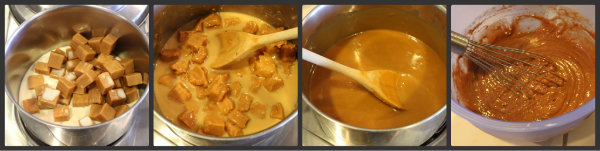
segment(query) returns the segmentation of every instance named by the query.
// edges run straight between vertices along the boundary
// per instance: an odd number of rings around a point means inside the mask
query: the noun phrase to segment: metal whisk
[[[555,70],[552,60],[537,54],[524,50],[493,45],[482,43],[468,39],[462,35],[452,31],[451,34],[451,40],[453,44],[463,47],[467,49],[454,50],[474,63],[487,72],[503,85],[522,94],[523,97],[528,98],[531,94],[536,92],[540,93],[544,93],[545,89],[538,84],[530,84],[533,83],[538,83],[546,85],[563,85],[563,79],[549,70]],[[525,68],[528,66],[532,68]]]

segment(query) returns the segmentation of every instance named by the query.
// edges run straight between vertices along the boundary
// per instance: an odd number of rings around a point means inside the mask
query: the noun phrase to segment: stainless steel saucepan
[[[107,145],[117,140],[129,129],[134,121],[134,116],[140,105],[145,101],[149,91],[148,85],[139,86],[140,98],[128,111],[113,119],[96,125],[82,127],[64,126],[55,124],[41,120],[26,112],[19,104],[19,87],[26,71],[40,56],[59,47],[69,45],[71,38],[75,34],[73,27],[77,25],[87,25],[92,28],[108,28],[112,34],[121,35],[112,54],[124,58],[132,58],[137,72],[149,72],[148,37],[133,23],[112,10],[96,6],[65,6],[47,10],[39,13],[19,26],[19,28],[7,42],[5,49],[5,83],[5,89],[9,97],[15,106],[27,130],[40,140],[49,145]]]

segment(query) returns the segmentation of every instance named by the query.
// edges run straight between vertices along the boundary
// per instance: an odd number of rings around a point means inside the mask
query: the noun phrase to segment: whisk
[[[453,50],[465,57],[487,72],[501,84],[522,94],[522,97],[528,98],[535,93],[545,93],[546,89],[542,86],[559,86],[564,84],[563,79],[552,71],[556,70],[551,59],[534,53],[530,51],[493,45],[482,43],[468,39],[464,36],[453,31],[451,33],[451,42],[456,45],[463,47],[467,49]]]

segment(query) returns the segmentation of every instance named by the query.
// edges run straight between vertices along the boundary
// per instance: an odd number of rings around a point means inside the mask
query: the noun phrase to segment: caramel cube
[[[65,54],[67,58],[67,60],[70,60],[77,59],[74,54],[74,51],[75,47],[71,48],[67,48],[66,50],[66,54]]]
[[[63,62],[65,61],[65,56],[58,53],[52,52],[51,53],[48,60],[48,66],[51,68],[58,69],[62,69]]]
[[[160,76],[158,80],[158,83],[164,85],[168,87],[171,87],[175,81],[176,80],[176,76],[170,73],[167,73],[167,74]]]
[[[98,114],[98,121],[104,122],[110,120],[114,118],[116,114],[116,110],[113,108],[108,104],[103,104]]]
[[[76,86],[75,84],[70,81],[67,80],[63,78],[60,78],[56,86],[57,89],[60,90],[62,98],[71,98],[71,94],[73,93]]]
[[[70,116],[69,106],[59,106],[54,109],[54,114],[53,112],[54,117],[54,121],[56,122],[60,122],[69,120]]]
[[[51,52],[57,53],[66,57],[66,55],[65,51],[61,50],[63,49],[57,48],[53,51]]]
[[[127,99],[127,103],[131,103],[136,101],[139,100],[139,95],[137,89],[138,88],[128,88],[130,89],[126,89],[125,91]]]
[[[120,105],[125,104],[126,99],[126,95],[123,89],[121,88],[117,88],[119,89],[114,89],[109,91],[108,94],[107,99],[107,103],[111,105],[112,106],[116,106]]]
[[[222,23],[221,18],[218,14],[214,13],[211,14],[202,20],[203,27],[208,28],[220,28],[222,27]]]
[[[140,73],[132,73],[124,76],[124,80],[127,86],[135,86],[141,84],[142,84],[142,74]]]
[[[266,78],[263,82],[263,86],[270,92],[272,92],[283,86],[283,81],[277,74],[273,74],[271,77]]]
[[[79,64],[80,60],[76,59],[72,59],[74,60],[68,60],[66,63],[66,67],[68,71],[73,71],[78,64]]]
[[[82,34],[76,33],[72,38],[70,45],[70,46],[72,49],[76,49],[78,46],[87,44],[88,39],[81,35]]]
[[[190,60],[188,59],[181,59],[179,60],[175,63],[170,66],[170,67],[175,73],[176,74],[183,74],[187,72],[189,67]]]
[[[249,117],[248,117],[241,112],[237,110],[234,110],[227,114],[227,117],[228,121],[232,122],[232,123],[241,128],[245,128],[248,121],[249,121]]]
[[[115,79],[113,80],[115,84],[114,88],[122,88],[123,87],[123,83],[121,79],[122,78],[117,78],[119,79]]]
[[[104,68],[105,68],[104,65],[105,64],[113,60],[114,60],[115,57],[111,55],[107,54],[101,54],[103,53],[99,54],[97,58],[96,59],[96,65],[101,67]]]
[[[121,65],[123,66],[125,70],[125,74],[130,74],[135,72],[134,69],[134,63],[133,59],[127,58],[120,60]]]
[[[64,77],[67,81],[75,81],[77,77],[75,73],[73,72],[67,72]]]
[[[117,117],[122,114],[126,112],[129,108],[129,106],[127,105],[121,105],[114,108],[116,110],[116,114],[115,117]]]
[[[144,84],[148,84],[149,78],[149,74],[145,72],[143,73],[142,74],[142,80],[143,78],[142,83]]]
[[[97,76],[96,81],[97,86],[101,93],[101,94],[105,94],[110,90],[114,88],[115,84],[115,83],[111,77],[108,72],[103,72]]]
[[[116,42],[118,38],[114,35],[109,33],[109,34],[104,37],[101,42],[100,47],[100,53],[109,54],[110,54],[113,49],[114,49]]]
[[[212,113],[206,115],[204,121],[204,132],[209,135],[216,136],[222,136],[225,130],[225,122],[224,118],[216,114]]]
[[[189,129],[196,129],[196,119],[195,112],[191,111],[185,111],[178,116],[178,120],[185,124],[188,128]]]
[[[77,94],[86,94],[86,87],[76,87],[74,92],[72,93]]]
[[[99,121],[100,113],[100,111],[103,105],[101,104],[91,104],[90,109],[89,117],[93,120]]]
[[[234,107],[234,105],[233,101],[232,101],[227,97],[226,97],[222,100],[224,101],[217,102],[217,106],[220,112],[224,114],[226,114],[230,112]]]
[[[73,71],[75,72],[76,76],[80,76],[85,72],[93,69],[93,65],[88,63],[84,61],[80,61],[75,67]]]
[[[47,63],[41,62],[37,62],[34,69],[35,69],[36,72],[40,74],[49,74],[50,72],[50,68],[49,68]]]
[[[44,91],[41,97],[38,97],[38,105],[40,109],[51,109],[56,107],[57,105],[60,93],[60,91],[58,90],[47,87],[46,88],[45,86]]]
[[[43,75],[30,75],[28,78],[28,83],[29,89],[33,89],[40,86],[44,84],[44,79]]]
[[[226,129],[229,136],[232,137],[243,136],[243,132],[242,132],[241,128],[240,128],[236,126],[232,123],[228,121],[227,121],[225,126],[225,130]]]
[[[82,88],[86,87],[95,81],[96,77],[96,73],[94,71],[90,70],[87,71],[82,74],[82,75],[77,78],[75,82],[76,82],[77,87],[82,87]]]
[[[31,114],[39,113],[40,109],[38,105],[37,104],[37,100],[34,98],[30,98],[32,99],[23,100],[22,105],[23,103],[23,107],[25,110],[26,111]]]
[[[42,96],[43,93],[46,87],[48,87],[48,85],[46,84],[42,84],[44,85],[41,85],[35,88],[36,97],[37,96]]]
[[[89,100],[90,104],[102,104],[104,101],[104,97],[101,93],[99,88],[95,87],[90,89],[88,95],[89,93]]]
[[[186,88],[185,87],[182,83],[179,83],[169,92],[168,97],[175,100],[180,102],[183,103],[191,98],[191,92]]]
[[[221,101],[229,91],[229,87],[223,82],[215,82],[213,81],[208,87],[208,93],[207,97],[212,101]]]
[[[273,105],[270,113],[270,117],[273,118],[283,120],[284,116],[283,108],[281,103],[276,103],[278,104]]]
[[[106,70],[110,75],[113,79],[119,78],[124,75],[125,70],[123,66],[116,60],[111,60],[113,61],[108,61],[108,62],[104,64],[104,70]]]
[[[263,119],[267,116],[266,115],[267,106],[263,104],[257,102],[253,102],[251,105],[250,109],[250,113],[257,117],[261,119]]]
[[[188,73],[188,79],[190,83],[195,85],[204,87],[208,86],[208,82],[206,72],[207,74],[207,70],[204,67],[196,66]]]
[[[63,77],[65,73],[66,69],[62,68],[64,69],[51,69],[51,71],[50,75],[52,78],[56,78],[57,79]]]
[[[89,95],[87,94],[73,94],[72,99],[72,103],[74,107],[78,107],[85,106],[89,105]]]
[[[253,100],[253,97],[247,94],[242,94],[240,98],[238,103],[237,104],[237,109],[240,111],[245,112],[249,110]]]
[[[89,38],[88,43],[92,48],[95,52],[100,53],[100,48],[101,42],[103,38],[104,37],[94,37],[90,39]]]
[[[89,45],[79,45],[75,50],[74,55],[78,58],[83,61],[89,61],[93,60],[96,53]]]
[[[242,87],[241,83],[238,81],[236,81],[230,84],[231,91],[230,96],[236,98],[240,95]]]

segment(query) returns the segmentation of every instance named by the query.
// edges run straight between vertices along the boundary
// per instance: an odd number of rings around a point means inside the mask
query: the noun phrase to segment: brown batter
[[[529,58],[522,55],[511,54],[519,58],[524,59],[533,64],[539,65],[556,74],[545,73],[532,67],[521,64],[516,65],[543,74],[543,78],[537,78],[541,81],[533,80],[522,75],[517,75],[518,79],[529,87],[519,86],[527,96],[523,97],[520,93],[501,84],[488,72],[479,67],[462,56],[457,59],[465,63],[467,70],[453,70],[454,81],[458,92],[458,99],[461,104],[472,111],[490,118],[508,121],[538,121],[558,116],[571,111],[586,103],[595,96],[594,41],[593,33],[576,24],[554,24],[558,19],[550,20],[535,16],[529,15],[517,17],[509,26],[504,26],[499,23],[483,27],[484,36],[479,41],[496,45],[527,50],[549,58],[554,61],[547,61]],[[540,23],[536,28],[530,28],[531,23]],[[509,70],[504,67],[503,71]],[[470,32],[476,30],[471,28]]]
[[[429,46],[412,36],[401,32],[389,30],[368,30],[352,36],[337,43],[326,52],[324,56],[349,67],[361,70],[390,69],[413,78],[404,81],[399,94],[406,99],[404,110],[396,110],[380,101],[356,81],[339,73],[318,66],[311,77],[309,88],[309,97],[312,102],[319,110],[336,119],[347,124],[364,128],[383,129],[400,127],[420,121],[433,114],[446,104],[446,82],[445,78],[446,72],[445,64],[442,60]]]

